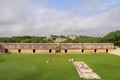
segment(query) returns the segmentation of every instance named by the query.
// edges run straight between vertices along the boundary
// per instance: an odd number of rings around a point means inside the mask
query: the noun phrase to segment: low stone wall
[[[60,48],[59,53],[106,53],[113,49],[114,49],[114,44],[110,43],[0,43],[0,52],[7,53],[56,53],[56,49],[59,45]]]

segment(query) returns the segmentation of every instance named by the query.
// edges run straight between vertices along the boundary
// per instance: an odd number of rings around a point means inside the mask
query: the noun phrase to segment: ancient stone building
[[[59,43],[67,40],[66,38],[56,38],[55,43]]]
[[[54,40],[59,37],[56,35],[47,35],[46,38],[48,39],[52,39]]]
[[[114,49],[114,44],[110,43],[0,43],[0,52],[3,53],[32,53],[37,54],[37,53],[41,54],[39,53],[44,54],[51,54],[49,53],[54,54],[58,54],[56,53],[61,54],[63,53],[64,54],[68,54],[72,53],[72,54],[76,53],[80,54],[78,53],[107,53]]]
[[[74,34],[68,36],[68,38],[72,40],[75,40],[77,37],[77,35],[72,35]]]

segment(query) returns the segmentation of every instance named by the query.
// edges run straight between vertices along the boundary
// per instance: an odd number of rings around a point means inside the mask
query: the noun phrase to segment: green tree
[[[109,33],[105,36],[104,36],[102,40],[101,38],[101,42],[109,42],[113,43],[117,46],[120,46],[120,30],[116,30],[118,31],[114,31]]]

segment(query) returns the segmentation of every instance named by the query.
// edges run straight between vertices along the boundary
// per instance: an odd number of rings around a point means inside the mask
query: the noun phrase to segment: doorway
[[[5,49],[5,53],[8,53],[8,49]]]
[[[35,51],[37,50],[33,49],[33,53],[37,52]]]
[[[94,49],[95,54],[97,51],[97,49]]]
[[[84,49],[82,49],[82,53],[84,53]]]
[[[67,53],[67,49],[65,49],[65,53]]]
[[[49,53],[52,53],[52,49],[49,49]]]
[[[106,49],[106,53],[108,53],[108,49]]]
[[[18,53],[21,53],[21,49],[18,49]]]

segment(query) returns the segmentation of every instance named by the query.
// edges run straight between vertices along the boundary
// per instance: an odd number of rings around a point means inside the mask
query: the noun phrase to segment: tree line
[[[62,37],[68,39],[62,42],[63,43],[113,43],[117,46],[120,46],[120,30],[116,30],[118,31],[114,31],[109,33],[103,37],[99,37],[85,36],[79,36],[74,40],[72,40],[67,37],[62,35]],[[0,37],[0,43],[53,43],[56,42],[52,39],[47,39],[46,37],[34,36],[15,36],[13,37]]]
[[[0,40],[1,43],[52,43],[55,42],[51,39],[46,39],[45,37],[33,36],[17,36],[13,37],[1,37]]]

